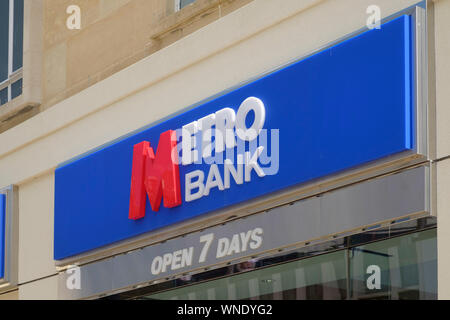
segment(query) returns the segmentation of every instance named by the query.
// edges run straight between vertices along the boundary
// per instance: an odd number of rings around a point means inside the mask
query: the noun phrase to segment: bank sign
[[[380,30],[368,31],[202,103],[179,115],[58,167],[55,173],[55,210],[54,259],[59,260],[238,204],[253,200],[320,178],[415,148],[414,116],[412,97],[412,54],[411,17],[405,15],[383,25]],[[149,108],[157,108],[149,100]]]
[[[5,276],[5,265],[6,245],[5,241],[6,239],[6,195],[0,193],[0,280],[4,278]]]

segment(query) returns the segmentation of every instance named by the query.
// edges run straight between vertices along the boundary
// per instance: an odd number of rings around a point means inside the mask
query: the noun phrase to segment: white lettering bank
[[[172,252],[168,252],[154,258],[150,267],[152,275],[158,275],[170,271],[174,271],[188,267],[192,267],[193,263],[198,264],[204,263],[210,253],[210,247],[217,248],[213,253],[215,259],[233,258],[233,256],[260,248],[263,242],[263,228],[256,228],[248,231],[234,234],[230,236],[222,237],[216,240],[214,232],[200,236],[199,241],[200,246],[198,248],[193,246],[176,250]],[[197,254],[196,250],[200,251]]]
[[[232,178],[237,185],[251,181],[251,174],[253,170],[260,178],[270,174],[276,174],[278,170],[278,130],[272,130],[271,134],[272,144],[270,160],[267,155],[267,132],[263,129],[266,116],[265,106],[261,100],[255,97],[249,97],[243,101],[237,112],[230,108],[225,108],[183,126],[181,130],[182,140],[177,149],[182,151],[181,161],[183,165],[198,164],[204,163],[210,164],[208,174],[201,170],[196,170],[185,174],[185,201],[190,202],[201,198],[210,194],[211,189],[216,188],[222,191],[230,188]],[[254,116],[252,125],[247,128],[246,121],[252,111]],[[270,167],[264,170],[259,166],[258,161],[265,164],[270,163]],[[221,173],[217,164],[223,164],[223,172]],[[250,151],[245,150],[247,143]],[[237,148],[235,161],[234,152]],[[263,131],[265,137],[260,137]],[[259,147],[257,140],[260,136]]]

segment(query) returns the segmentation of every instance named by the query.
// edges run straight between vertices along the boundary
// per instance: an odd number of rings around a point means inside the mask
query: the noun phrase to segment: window
[[[251,260],[221,267],[200,273],[186,274],[181,277],[141,288],[102,298],[114,300],[125,299],[152,300],[186,299],[193,300],[280,300],[323,300],[327,299],[338,300],[432,300],[437,299],[437,238],[436,219],[431,217],[416,219],[409,219],[379,228],[369,229],[364,232],[333,240],[292,250],[269,256],[255,257]]]
[[[436,229],[426,231],[360,246],[350,249],[349,261],[351,293],[352,299],[381,299],[404,300],[410,299],[419,300],[437,299],[437,252]],[[374,274],[374,269],[368,273],[368,266],[376,266],[379,271],[379,287],[371,287],[367,285],[368,274]]]
[[[23,26],[24,4],[24,0],[4,0],[0,2],[0,106],[22,94],[22,77],[23,55]]]
[[[424,231],[413,233],[332,252],[281,264],[268,258],[253,262],[250,266],[246,262],[247,272],[235,274],[226,268],[209,271],[205,279],[210,277],[214,280],[203,279],[202,274],[194,275],[185,285],[177,279],[179,288],[171,289],[170,287],[160,292],[141,295],[137,299],[145,299],[168,300],[172,299],[193,300],[292,300],[329,300],[342,300],[346,299],[363,300],[385,299],[390,300],[437,300],[437,251],[436,228]],[[376,273],[370,268],[375,266],[379,273]],[[373,281],[380,284],[373,287]]]
[[[175,0],[175,11],[179,11],[180,10],[186,6],[196,1],[194,0]]]
[[[147,296],[146,299],[167,300],[175,299],[184,300],[277,300],[298,300],[307,299],[320,300],[324,299],[341,300],[346,299],[347,295],[346,286],[346,265],[345,250],[275,266],[220,279],[161,293]]]

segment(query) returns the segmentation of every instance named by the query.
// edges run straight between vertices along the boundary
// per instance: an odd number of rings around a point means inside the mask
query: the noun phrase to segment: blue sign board
[[[4,278],[5,274],[5,234],[6,228],[5,224],[6,206],[6,195],[4,194],[0,194],[0,279]]]
[[[55,208],[54,259],[59,260],[186,220],[207,213],[295,186],[392,155],[415,149],[414,115],[412,97],[412,35],[411,16],[405,15],[382,25],[380,30],[371,30],[347,40],[204,103],[172,118],[59,167],[55,173]],[[225,108],[230,108],[237,112],[241,103],[249,97],[257,97],[265,106],[264,130],[278,129],[279,139],[278,147],[279,163],[277,172],[262,177],[253,170],[249,180],[239,185],[232,178],[228,189],[211,188],[208,195],[192,201],[183,201],[179,207],[167,208],[162,205],[158,212],[153,212],[147,199],[145,218],[134,221],[128,218],[134,145],[147,140],[156,151],[161,132],[175,130]],[[208,175],[212,165],[203,162],[199,164],[180,165],[179,170],[182,196],[186,194],[186,175],[198,170]],[[224,164],[217,164],[218,171],[224,173]],[[251,125],[251,114],[245,121]],[[273,141],[268,149],[274,152]]]

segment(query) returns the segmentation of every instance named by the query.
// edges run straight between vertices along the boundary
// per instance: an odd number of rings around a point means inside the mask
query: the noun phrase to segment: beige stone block
[[[71,0],[71,4],[78,4],[81,10],[81,28],[87,27],[95,23],[101,18],[100,11],[100,0],[74,0],[76,1]]]
[[[255,0],[221,0],[220,7],[220,16],[222,17],[246,5]]]
[[[156,22],[158,23],[151,28],[152,38],[160,41],[160,47],[163,48],[200,29],[226,15],[249,3],[254,0],[199,0],[192,4],[182,9],[181,11],[171,14],[173,8],[168,5],[166,17]],[[167,0],[171,3],[175,1]]]
[[[158,23],[162,19],[166,16],[166,5],[165,0],[145,1],[147,0],[134,0],[131,4],[134,13],[133,17],[135,25],[134,28],[134,35],[135,39],[134,48],[135,51],[139,51],[146,46],[150,45],[151,39],[151,35],[153,34],[153,30]]]
[[[44,48],[50,47],[57,43],[67,40],[77,34],[90,25],[96,22],[100,17],[100,0],[45,0],[44,5]],[[69,16],[66,12],[67,7],[71,5],[79,5],[81,12],[81,30],[69,30],[66,25],[66,21]]]
[[[134,34],[134,23],[133,18],[134,12],[130,6],[126,6],[111,16],[94,25],[84,29],[78,34],[68,40],[67,49],[67,85],[70,87],[106,69],[124,57],[130,56],[133,52]]]
[[[106,78],[135,63],[149,55],[151,53],[150,48],[145,48],[140,51],[132,52],[134,53],[130,56],[123,59],[122,59],[101,72],[98,76],[99,81]]]
[[[183,37],[183,29],[181,28],[177,28],[168,33],[164,34],[164,36],[159,39],[158,38],[159,44],[159,46],[162,48],[166,47],[175,42],[179,40]]]
[[[100,0],[100,18],[103,18],[109,15],[116,10],[132,1],[133,0]]]
[[[115,6],[106,8],[110,14],[100,21],[74,36],[68,40],[68,58],[67,62],[68,68],[68,88],[73,92],[72,87],[75,86],[89,78],[92,78],[102,74],[110,75],[109,70],[113,69],[117,71],[129,66],[122,61],[132,61],[133,63],[137,61],[132,55],[138,54],[139,56],[147,49],[149,53],[154,52],[151,47],[155,48],[150,39],[150,33],[149,28],[154,25],[154,21],[165,14],[165,4],[164,0],[151,1],[143,0],[134,0],[132,1],[119,1],[114,5],[121,7],[111,10]],[[103,75],[98,79],[104,79]]]
[[[19,185],[19,271],[19,284],[32,281],[40,278],[47,277],[56,273],[56,269],[54,265],[53,256],[54,196],[54,173],[35,178],[30,180],[26,183]],[[48,150],[40,150],[44,153],[51,152]]]
[[[182,29],[182,35],[183,37],[188,35],[205,26],[217,20],[221,17],[221,11],[218,5],[204,12],[192,19],[183,24]]]
[[[28,0],[25,2],[24,23],[23,72],[23,94],[28,95],[27,100],[37,104],[42,101],[43,84],[42,81],[43,59],[43,50],[42,35],[43,29],[42,25],[43,21],[43,0]]]
[[[193,3],[185,7],[181,10],[177,12],[172,13],[168,7],[166,15],[162,17],[157,21],[153,21],[153,25],[151,27],[152,34],[151,35],[152,38],[161,38],[165,36],[169,33],[176,29],[180,28],[181,25],[201,15],[206,11],[210,9],[215,7],[219,7],[220,0],[198,0]]]
[[[20,285],[19,288],[19,300],[58,300],[58,294],[57,275],[46,278],[40,279],[35,281]]]
[[[70,1],[66,0],[58,1],[60,0],[44,0],[44,13],[43,22],[44,32],[43,36],[44,40],[44,49],[52,46],[56,43],[61,41],[67,38],[71,33],[66,27],[66,21],[67,17],[66,10],[67,6],[70,5]]]
[[[450,84],[450,0],[440,0],[435,3],[435,44],[436,56],[435,60],[436,66],[436,134],[437,144],[436,157],[441,158],[450,155],[450,92],[449,88]]]
[[[175,1],[173,0],[165,0],[166,4],[166,15],[173,14],[175,11]]]
[[[44,76],[43,74],[44,83],[43,87],[44,89],[44,101],[51,98],[59,93],[63,92],[66,88],[66,42],[61,42],[63,43],[58,44],[46,51],[44,58]]]
[[[17,300],[19,299],[19,295],[18,290],[14,290],[6,293],[0,293],[0,300]]]
[[[60,87],[56,88],[50,82],[44,101],[43,110],[62,100],[56,96],[61,96],[61,87],[66,84],[64,97],[68,97],[115,73],[164,47],[169,45],[218,19],[223,15],[233,11],[252,0],[227,0],[219,7],[219,0],[199,0],[195,5],[175,14],[173,18],[165,19],[168,13],[168,0],[100,0],[98,5],[99,10],[93,5],[83,10],[83,1],[79,2],[83,16],[87,12],[94,16],[98,10],[100,19],[94,24],[87,25],[79,32],[72,33],[63,40],[67,42],[67,82],[55,81]],[[181,25],[165,34],[161,39],[151,39],[158,22],[162,22],[168,29],[172,25]],[[52,1],[47,10],[62,10],[63,4],[55,5]]]
[[[24,31],[23,48],[24,54],[31,52],[42,51],[42,40],[43,6],[43,0],[26,0],[25,4],[24,21]]]
[[[88,88],[94,84],[99,81],[100,74],[99,76],[98,72],[97,74],[88,77],[67,88],[66,90],[60,98],[62,98],[59,100],[63,100],[71,96]]]
[[[30,106],[23,108],[18,111],[17,112],[10,115],[6,118],[1,120],[0,123],[0,133],[1,133],[17,125],[39,113],[39,107],[35,106]],[[24,96],[17,98],[20,99]],[[24,89],[25,91],[25,86]]]
[[[60,102],[66,98],[66,91],[63,91],[52,97],[47,99],[41,104],[40,108],[40,112],[42,112],[56,104]]]

